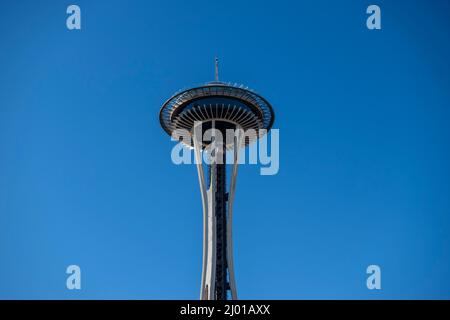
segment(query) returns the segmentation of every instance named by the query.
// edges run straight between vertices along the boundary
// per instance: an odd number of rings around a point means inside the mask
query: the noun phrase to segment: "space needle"
[[[232,227],[233,207],[240,150],[261,137],[272,127],[274,120],[274,113],[272,107],[268,101],[258,94],[243,86],[219,81],[218,61],[216,57],[215,62],[215,80],[204,85],[179,92],[172,96],[162,105],[159,115],[160,124],[169,135],[194,149],[195,161],[197,168],[203,208],[203,257],[200,299],[205,300],[236,300],[237,296],[233,257]],[[230,130],[234,133],[232,138],[223,143],[214,144],[215,136],[226,137]],[[202,156],[205,152],[213,160],[204,168]],[[191,139],[181,138],[180,131],[189,133]],[[203,139],[209,130],[212,134],[212,139]],[[227,168],[227,151],[232,159]],[[230,176],[228,183],[226,178]]]

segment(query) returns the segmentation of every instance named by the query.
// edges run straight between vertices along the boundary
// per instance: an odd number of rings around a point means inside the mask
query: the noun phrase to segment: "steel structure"
[[[200,299],[211,300],[218,300],[237,299],[233,260],[232,219],[239,154],[241,147],[249,144],[258,138],[271,128],[274,120],[274,112],[268,101],[248,88],[234,84],[220,82],[218,78],[218,64],[216,58],[215,75],[215,80],[202,86],[185,90],[175,94],[164,103],[160,111],[159,118],[161,126],[168,134],[193,148],[197,165],[203,208],[203,260]],[[212,146],[210,141],[204,141],[203,136],[209,128],[213,132],[220,132],[223,138],[227,136],[227,129],[232,129],[234,133],[232,140],[217,146],[213,149],[207,149]],[[227,171],[226,156],[227,150],[232,153],[233,162],[230,166],[230,180],[227,189]],[[202,158],[204,152],[214,153],[214,160],[204,169]],[[180,130],[189,134],[193,138],[186,140],[181,137]],[[206,171],[209,178],[204,177]]]

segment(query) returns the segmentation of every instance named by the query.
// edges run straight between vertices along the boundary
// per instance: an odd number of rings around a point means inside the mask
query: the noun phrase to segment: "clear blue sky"
[[[201,202],[195,166],[174,166],[169,155],[174,144],[158,125],[159,106],[177,90],[212,80],[214,55],[220,56],[222,80],[242,83],[262,94],[273,104],[276,114],[275,128],[280,128],[280,174],[261,177],[258,166],[242,165],[238,178],[234,226],[236,278],[240,299],[309,299],[450,298],[450,65],[450,3],[446,1],[174,1],[79,1],[1,1],[0,15],[0,298],[81,298],[198,299],[201,273],[202,227]],[[367,5],[376,3],[382,9],[382,31],[369,31],[365,25]],[[72,263],[82,268],[82,291],[67,291],[65,268]],[[382,268],[382,291],[371,291],[366,288],[366,267],[374,263]],[[82,10],[82,31],[66,30],[67,5],[77,3]]]

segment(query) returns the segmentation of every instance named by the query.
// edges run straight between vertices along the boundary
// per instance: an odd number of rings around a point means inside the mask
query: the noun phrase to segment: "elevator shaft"
[[[215,293],[214,295],[216,300],[227,300],[227,292],[230,288],[228,280],[227,245],[227,202],[228,194],[226,190],[226,175],[225,150],[223,150],[222,157],[222,164],[213,164],[209,165],[209,176],[210,186],[213,192],[214,203],[216,243],[215,258]]]

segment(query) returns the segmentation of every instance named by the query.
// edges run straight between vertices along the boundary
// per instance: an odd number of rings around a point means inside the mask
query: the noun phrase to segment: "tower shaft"
[[[232,208],[236,181],[238,161],[238,153],[243,141],[241,131],[234,138],[233,146],[234,162],[231,169],[229,189],[227,189],[226,160],[226,150],[225,145],[215,150],[215,160],[208,167],[208,183],[206,185],[202,162],[202,146],[199,140],[194,137],[194,148],[202,198],[203,206],[203,259],[201,293],[200,298],[204,300],[218,300],[237,299],[234,272],[233,254],[232,233]],[[194,136],[201,134],[201,130],[196,134],[194,129]],[[213,122],[211,127],[215,128],[215,122]]]

